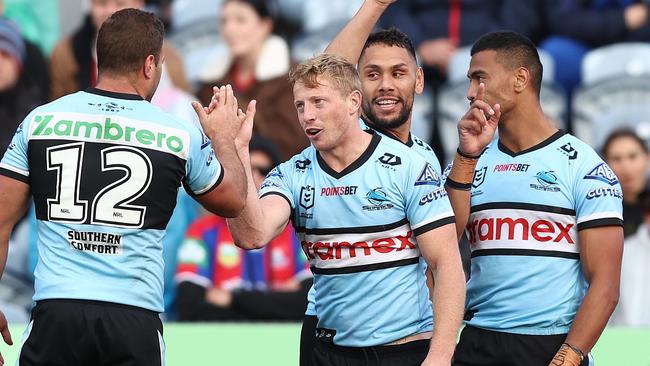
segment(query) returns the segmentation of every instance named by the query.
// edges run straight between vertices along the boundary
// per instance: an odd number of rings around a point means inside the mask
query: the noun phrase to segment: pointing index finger
[[[486,90],[485,84],[481,82],[482,83],[479,83],[477,94],[475,100],[478,100],[483,101],[485,96],[485,88]]]

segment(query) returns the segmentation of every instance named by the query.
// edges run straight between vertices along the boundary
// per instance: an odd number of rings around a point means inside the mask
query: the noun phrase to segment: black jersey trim
[[[453,224],[457,221],[455,221],[455,216],[450,216],[439,220],[435,221],[422,226],[415,229],[413,231],[414,236],[418,236],[432,230],[448,224]]]
[[[188,185],[184,182],[183,183],[186,189],[186,191],[191,192],[191,196],[198,197],[204,196],[205,195],[211,192],[219,186],[223,180],[225,173],[223,166],[221,166],[220,174],[216,181],[215,182],[210,188],[205,191],[198,194],[193,192]]]
[[[319,152],[316,150],[316,156],[318,163],[323,171],[334,178],[339,179],[359,168],[370,158],[378,146],[381,139],[380,135],[373,131],[371,141],[369,145],[366,150],[362,153],[360,157],[340,172],[335,171],[327,165],[327,164],[322,158]]]
[[[419,257],[404,259],[396,261],[386,262],[364,265],[348,267],[336,268],[325,268],[311,267],[312,273],[322,275],[348,274],[353,273],[378,270],[411,265],[419,263]]]
[[[275,195],[279,196],[286,200],[290,208],[293,209],[292,206],[290,199],[284,194],[280,192],[274,191],[269,191],[271,192],[266,192],[259,197],[259,199],[266,197],[266,196]]]
[[[409,223],[407,219],[405,218],[401,220],[393,223],[383,225],[363,226],[331,228],[317,228],[295,227],[296,232],[303,233],[310,235],[319,235],[342,234],[349,234],[370,233],[381,232],[395,229]]]
[[[579,253],[573,253],[557,251],[540,250],[524,249],[484,249],[473,251],[471,255],[472,258],[483,256],[499,255],[508,256],[534,256],[553,257],[570,259],[579,260],[580,258]]]
[[[595,219],[579,223],[577,227],[578,231],[586,229],[598,227],[613,226],[623,226],[624,222],[618,218],[603,218],[599,219]]]
[[[414,143],[411,132],[409,131],[408,139],[406,143],[404,142],[387,129],[382,128],[364,116],[361,116],[361,118],[367,127],[371,129],[379,132],[388,137],[409,147],[413,147]]]
[[[575,216],[576,214],[575,210],[562,207],[528,203],[518,202],[492,202],[490,203],[482,204],[471,207],[470,212],[473,213],[486,210],[497,209],[519,209],[533,211],[537,211],[551,213],[568,215]]]
[[[561,129],[560,129],[548,138],[540,143],[522,151],[518,152],[514,152],[502,144],[501,140],[498,141],[498,146],[499,150],[508,155],[512,157],[520,156],[521,155],[538,150],[545,147],[554,142],[566,134],[567,132]]]
[[[137,94],[125,93],[116,92],[100,89],[94,87],[90,87],[85,90],[85,92],[89,93],[113,98],[129,100],[136,100],[143,101],[144,99],[143,97]]]
[[[30,180],[29,176],[25,176],[14,171],[4,168],[0,168],[0,175],[1,175],[29,184]]]

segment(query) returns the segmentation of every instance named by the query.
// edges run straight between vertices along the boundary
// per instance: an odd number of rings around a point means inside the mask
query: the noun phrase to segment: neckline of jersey
[[[120,99],[131,100],[137,100],[141,101],[145,99],[143,97],[137,94],[125,93],[116,92],[100,89],[94,87],[90,87],[85,90],[85,92],[98,95],[114,98]]]
[[[533,146],[527,149],[523,150],[519,152],[514,152],[509,149],[498,140],[498,144],[497,145],[499,150],[504,153],[512,157],[523,155],[537,150],[549,145],[566,134],[567,132],[561,129],[560,129],[545,140],[536,145]]]
[[[372,122],[364,116],[361,116],[362,121],[364,122],[366,126],[373,130],[377,131],[388,137],[409,147],[413,146],[414,142],[412,138],[412,133],[409,131],[408,141],[405,143],[398,138],[389,131],[381,128],[376,124]]]
[[[327,165],[327,164],[321,156],[319,151],[316,151],[316,159],[319,165],[324,172],[336,179],[339,179],[352,172],[362,166],[373,154],[379,144],[381,137],[379,134],[372,130],[372,137],[371,141],[369,145],[363,153],[353,162],[345,168],[340,172],[337,172]]]

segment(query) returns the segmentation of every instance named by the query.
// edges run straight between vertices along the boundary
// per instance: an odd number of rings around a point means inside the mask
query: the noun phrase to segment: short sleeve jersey
[[[35,300],[58,298],[106,301],[136,306],[159,312],[163,311],[162,295],[163,285],[162,238],[176,202],[178,188],[182,184],[194,195],[204,194],[217,186],[223,177],[222,167],[215,157],[210,143],[197,126],[178,120],[136,95],[107,92],[96,88],[66,96],[36,109],[22,122],[0,164],[0,174],[28,183],[34,199],[37,219],[39,258],[35,271]]]
[[[381,345],[409,335],[430,330],[432,326],[431,310],[424,274],[419,265],[420,253],[416,239],[418,235],[454,221],[453,213],[438,174],[426,160],[402,144],[372,132],[372,137],[369,147],[358,159],[340,173],[328,167],[317,151],[311,147],[271,171],[260,189],[260,197],[273,194],[286,198],[292,210],[292,220],[312,269],[316,294],[315,308],[319,318],[318,338],[340,345],[355,347]]]
[[[622,225],[622,191],[616,176],[591,148],[571,135],[559,131],[544,142],[530,149],[517,153],[511,152],[497,140],[493,141],[478,161],[471,192],[471,208],[467,231],[471,249],[471,277],[468,283],[466,313],[467,324],[485,329],[522,334],[542,335],[567,333],[586,292],[588,285],[581,269],[579,231],[600,226]]]
[[[409,147],[425,159],[431,166],[437,174],[441,175],[441,169],[439,161],[433,150],[425,141],[410,133],[408,142],[405,145]],[[308,304],[304,315],[312,316],[316,316],[315,303],[316,292],[312,285],[308,293]],[[393,136],[387,133],[383,133],[382,131],[377,129],[375,132],[383,137],[393,139],[399,142],[399,140]],[[373,130],[364,120],[360,118],[359,121],[361,127],[365,130]],[[421,258],[420,263],[423,271],[425,271],[427,266],[423,258]]]

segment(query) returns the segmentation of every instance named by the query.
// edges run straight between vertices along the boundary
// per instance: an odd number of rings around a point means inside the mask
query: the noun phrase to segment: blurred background
[[[624,192],[625,247],[620,304],[595,352],[600,365],[650,365],[650,356],[637,351],[650,342],[650,195],[647,176],[650,163],[650,3],[639,0],[400,0],[389,8],[380,21],[379,28],[398,27],[411,37],[426,75],[426,91],[416,99],[412,132],[432,145],[444,167],[453,157],[457,144],[456,123],[467,108],[469,49],[477,38],[490,31],[508,29],[524,33],[537,44],[544,69],[541,103],[549,118],[596,149],[617,173]],[[240,104],[258,99],[255,136],[251,146],[252,166],[258,186],[272,167],[308,146],[298,122],[286,76],[294,64],[321,52],[359,8],[361,0],[0,0],[0,154],[4,154],[18,125],[32,108],[59,97],[95,85],[97,77],[94,44],[98,26],[113,12],[126,7],[144,8],[157,14],[167,27],[165,72],[153,103],[184,119],[198,123],[190,105],[191,100],[209,101],[212,85],[232,84]],[[299,328],[311,279],[308,265],[291,226],[263,250],[246,252],[235,247],[223,219],[203,212],[180,188],[177,206],[165,239],[165,320],[170,364],[209,364],[255,364],[261,360],[273,365],[296,364]],[[7,268],[0,284],[0,305],[13,325],[15,341],[28,321],[31,307],[33,269],[37,260],[32,214],[28,214],[13,234]],[[11,356],[19,350],[0,345],[0,351]],[[246,353],[252,342],[265,351]]]

